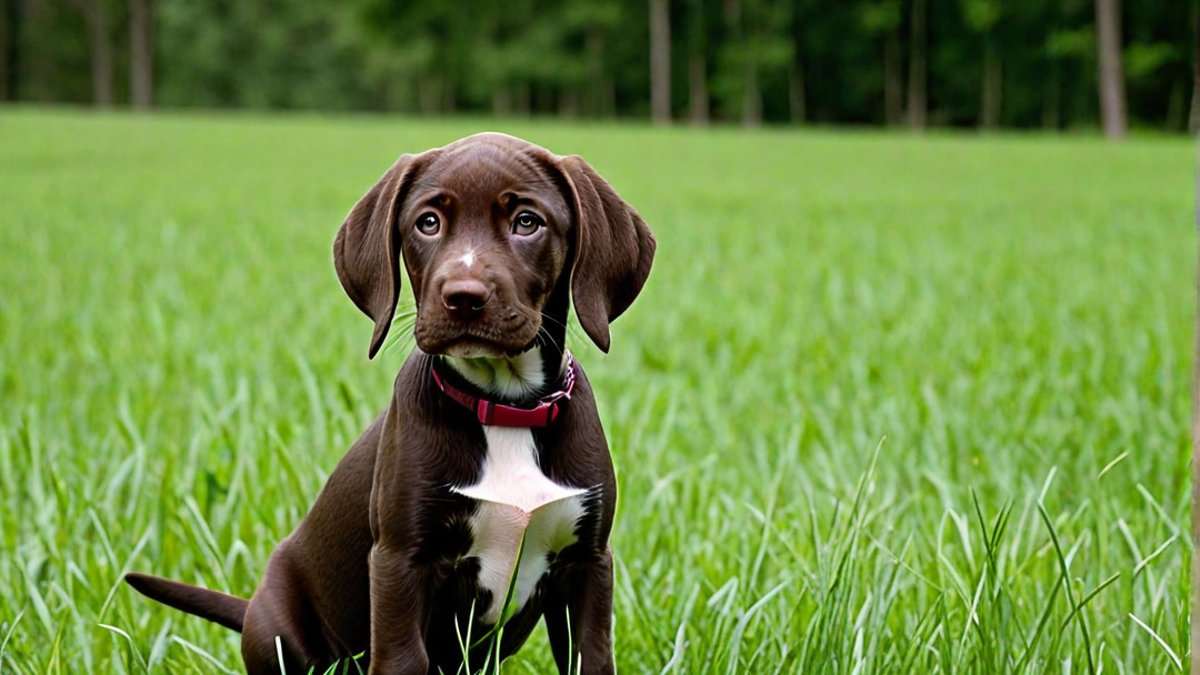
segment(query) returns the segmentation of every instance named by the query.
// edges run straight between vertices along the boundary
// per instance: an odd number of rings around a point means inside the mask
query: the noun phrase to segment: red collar
[[[565,356],[566,362],[561,389],[539,399],[537,405],[532,408],[520,408],[499,403],[470,395],[443,381],[438,374],[436,368],[431,368],[432,375],[439,388],[449,397],[474,412],[481,424],[510,427],[545,427],[555,420],[560,411],[559,400],[570,398],[576,378],[577,363],[568,350]]]

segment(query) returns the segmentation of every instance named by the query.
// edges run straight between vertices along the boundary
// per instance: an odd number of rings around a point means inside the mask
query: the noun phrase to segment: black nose
[[[445,308],[458,319],[465,320],[473,319],[481,313],[491,296],[491,290],[481,281],[474,279],[460,279],[446,282],[442,290],[442,301]]]

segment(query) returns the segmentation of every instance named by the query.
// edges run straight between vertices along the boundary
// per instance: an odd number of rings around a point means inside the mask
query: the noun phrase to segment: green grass
[[[144,118],[10,109],[0,117],[0,673],[216,673],[240,669],[237,635],[144,600],[118,581],[132,568],[249,595],[274,544],[297,524],[338,458],[387,400],[403,347],[366,361],[370,324],[343,295],[332,269],[330,243],[344,213],[397,156],[487,128],[502,128],[564,153],[581,152],[647,218],[661,242],[647,291],[614,328],[612,355],[599,355],[576,328],[570,339],[594,384],[619,470],[621,499],[612,543],[617,554],[616,647],[621,673],[1169,673],[1189,671],[1187,568],[1190,563],[1188,393],[1193,312],[1192,145],[1184,139],[1135,139],[1116,146],[1085,138],[674,129],[523,122],[179,115]],[[550,653],[540,630],[504,672],[546,673]]]

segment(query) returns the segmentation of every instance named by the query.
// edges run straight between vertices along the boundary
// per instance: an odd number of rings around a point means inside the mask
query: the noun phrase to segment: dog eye
[[[517,235],[522,236],[529,236],[533,234],[546,223],[538,216],[527,211],[519,213],[513,223],[512,232]]]
[[[429,213],[418,218],[416,225],[417,230],[423,234],[429,236],[437,234],[440,229],[440,221],[437,215]]]

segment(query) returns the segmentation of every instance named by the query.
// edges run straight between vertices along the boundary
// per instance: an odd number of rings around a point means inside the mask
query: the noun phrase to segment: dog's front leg
[[[370,555],[371,630],[369,675],[428,675],[429,659],[426,651],[424,630],[427,622],[427,571],[413,564],[408,551],[377,541]]]
[[[549,641],[560,674],[610,675],[615,672],[612,651],[612,609],[613,567],[611,550],[605,549],[596,559],[585,562],[574,562],[555,581],[547,598],[544,613]]]

